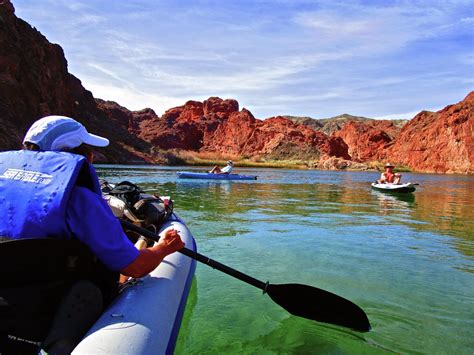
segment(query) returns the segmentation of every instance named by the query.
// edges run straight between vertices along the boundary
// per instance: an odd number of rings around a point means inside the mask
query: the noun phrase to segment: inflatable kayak
[[[92,327],[74,350],[73,354],[165,354],[173,353],[196,266],[196,261],[179,253],[173,253],[165,258],[163,262],[150,274],[142,279],[129,281],[130,285],[118,296]],[[196,251],[196,245],[193,236],[182,220],[177,215],[173,214],[160,230],[160,235],[164,235],[165,230],[173,228],[178,231],[187,248]]]
[[[178,178],[197,179],[204,179],[227,180],[256,180],[257,176],[246,175],[234,174],[219,174],[207,173],[185,172],[177,172]]]
[[[371,185],[373,189],[374,189],[378,191],[388,192],[405,193],[410,193],[416,191],[415,184],[411,183],[400,184],[382,183],[383,184],[376,183],[372,183]]]

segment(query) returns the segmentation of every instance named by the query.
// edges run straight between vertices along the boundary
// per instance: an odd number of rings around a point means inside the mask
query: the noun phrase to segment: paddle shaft
[[[366,314],[360,307],[348,300],[324,290],[312,286],[297,284],[282,284],[278,285],[266,283],[252,277],[218,262],[205,256],[186,248],[182,248],[179,252],[193,259],[203,263],[226,274],[260,289],[265,293],[276,303],[292,314],[298,316],[313,320],[334,324],[351,328],[360,331],[366,331],[370,330],[370,324]],[[123,227],[139,233],[148,238],[155,241],[159,241],[159,235],[121,219],[119,220]]]
[[[249,284],[256,287],[260,289],[265,293],[267,288],[268,284],[227,266],[208,257],[184,247],[177,252],[179,252],[191,258],[207,265],[211,267]],[[121,224],[128,229],[136,232],[148,238],[157,242],[159,240],[159,236],[153,232],[149,231],[123,219],[119,219]]]

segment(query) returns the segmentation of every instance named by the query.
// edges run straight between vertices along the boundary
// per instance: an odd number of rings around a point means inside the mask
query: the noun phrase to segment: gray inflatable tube
[[[162,263],[149,275],[141,279],[123,291],[101,316],[74,350],[72,354],[166,354],[173,353],[197,262],[179,253],[174,253],[164,259]],[[180,218],[173,214],[160,230],[161,237],[167,229],[173,228],[179,231],[181,237],[187,248],[196,251],[196,244],[192,234]]]

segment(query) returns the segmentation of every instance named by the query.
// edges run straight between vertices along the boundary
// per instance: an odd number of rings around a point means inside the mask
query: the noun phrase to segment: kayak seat
[[[43,347],[49,354],[60,355],[65,355],[70,354],[89,329],[102,313],[103,307],[102,294],[99,288],[94,284],[87,280],[81,280],[74,284],[69,290],[61,302],[59,307],[55,315],[48,335],[43,343]]]

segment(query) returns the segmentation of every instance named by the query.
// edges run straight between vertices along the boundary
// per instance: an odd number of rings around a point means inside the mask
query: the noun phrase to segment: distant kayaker
[[[91,146],[106,147],[110,140],[89,133],[83,125],[72,118],[61,116],[49,116],[36,121],[26,133],[23,150],[0,153],[0,248],[3,242],[28,238],[76,239],[85,244],[110,272],[118,280],[118,273],[135,278],[143,277],[156,268],[166,256],[185,247],[177,231],[169,229],[158,244],[138,251],[124,233],[119,222],[114,216],[110,208],[102,197],[97,177],[92,163],[94,156]],[[55,319],[68,318],[68,328],[60,327],[52,321],[52,317],[45,318],[43,323],[36,319],[43,329],[32,329],[28,318],[19,323],[16,314],[9,314],[4,288],[0,285],[0,354],[5,349],[20,349],[15,353],[27,353],[24,346],[39,344],[47,351],[56,354],[69,353],[102,312],[103,300],[100,296],[110,291],[86,281],[77,282],[59,295],[57,289],[53,295],[44,294],[48,288],[28,284],[28,280],[22,280],[25,284],[19,290],[28,290],[29,295],[19,295],[18,299],[28,303],[28,309],[52,308],[60,310]],[[60,335],[50,334],[45,338],[45,330],[52,326],[60,329]],[[77,312],[76,302],[93,305]],[[30,315],[31,320],[35,318],[35,314]],[[18,250],[19,258],[23,250]],[[16,309],[22,305],[15,304]]]
[[[399,184],[401,180],[402,175],[398,173],[394,173],[393,169],[396,167],[388,162],[386,165],[385,163],[385,172],[382,173],[380,179],[376,181],[379,183],[388,183]]]
[[[221,169],[218,165],[214,166],[210,173],[217,174],[231,174],[233,170],[234,164],[231,159],[226,163],[227,165],[223,168]]]

